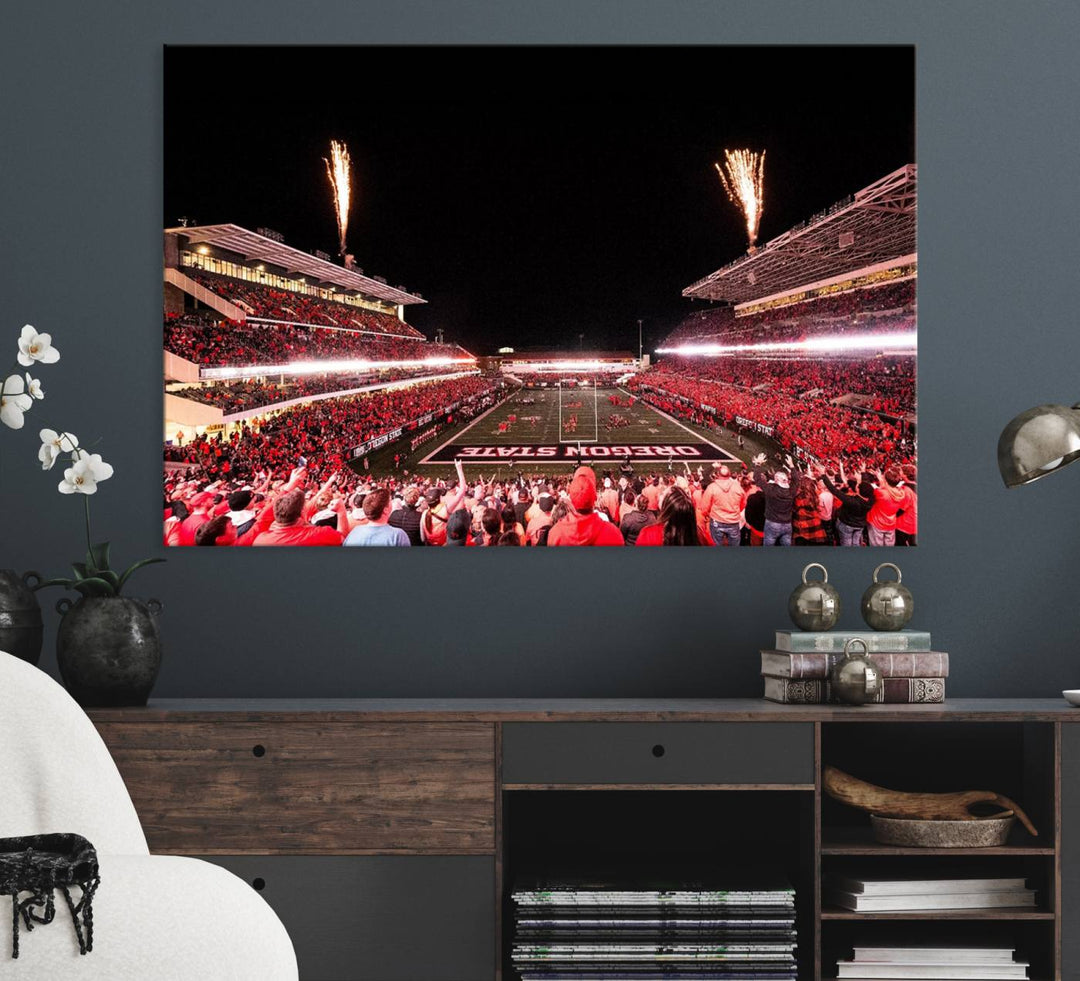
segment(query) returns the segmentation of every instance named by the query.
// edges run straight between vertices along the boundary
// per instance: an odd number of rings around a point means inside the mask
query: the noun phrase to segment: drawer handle
[[[657,744],[652,747],[652,756],[659,758],[664,756],[666,751],[664,746],[660,744]]]
[[[252,884],[253,888],[257,891],[261,891],[265,889],[265,880],[261,877],[257,877],[253,879]]]
[[[265,756],[266,752],[265,746],[261,744],[256,744],[252,749],[253,755],[258,758]]]

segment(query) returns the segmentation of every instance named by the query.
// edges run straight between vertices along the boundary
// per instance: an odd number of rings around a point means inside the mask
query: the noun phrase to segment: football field
[[[596,389],[581,387],[573,388],[521,389],[499,405],[454,431],[412,463],[424,474],[431,467],[445,468],[457,459],[484,469],[510,468],[545,473],[570,472],[582,462],[604,469],[615,468],[628,457],[636,470],[668,469],[669,463],[680,468],[683,462],[696,469],[697,465],[717,460],[737,463],[740,458],[748,459],[757,444],[748,442],[740,453],[734,433],[717,433],[687,425],[636,399],[630,405],[631,395],[620,388]]]

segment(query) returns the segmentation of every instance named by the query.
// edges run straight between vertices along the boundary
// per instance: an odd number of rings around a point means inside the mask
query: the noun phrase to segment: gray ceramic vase
[[[39,662],[43,639],[43,624],[40,606],[30,583],[32,579],[41,580],[40,574],[28,572],[20,576],[12,570],[0,570],[0,650],[35,665]]]
[[[143,601],[121,597],[85,597],[74,603],[66,597],[57,602],[57,611],[63,614],[57,637],[57,657],[63,684],[79,704],[86,707],[145,706],[159,672],[162,654],[157,618],[163,606],[156,600]]]

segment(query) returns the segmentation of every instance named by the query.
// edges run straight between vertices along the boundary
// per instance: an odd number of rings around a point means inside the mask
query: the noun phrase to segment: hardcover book
[[[942,703],[945,699],[945,678],[884,678],[882,689],[873,702],[891,704]],[[821,704],[837,701],[832,694],[832,684],[827,680],[799,680],[765,676],[764,681],[764,699],[790,704]]]
[[[780,651],[799,652],[843,653],[845,645],[849,640],[858,639],[866,642],[869,652],[902,652],[931,650],[930,632],[912,630],[888,631],[857,630],[853,631],[825,631],[821,632],[788,630],[777,630],[775,648]]]
[[[800,679],[828,679],[831,667],[843,657],[842,653],[808,652],[788,652],[772,650],[761,650],[761,674],[773,677]],[[915,678],[943,678],[949,675],[949,658],[947,652],[878,652],[868,655],[884,677]]]

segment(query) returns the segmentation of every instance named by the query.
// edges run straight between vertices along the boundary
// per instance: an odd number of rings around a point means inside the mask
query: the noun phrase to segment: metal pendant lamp
[[[1080,404],[1071,408],[1060,405],[1043,405],[1032,408],[1016,416],[1002,431],[998,445],[998,466],[1006,487],[1018,487],[1057,471],[1080,458]]]

